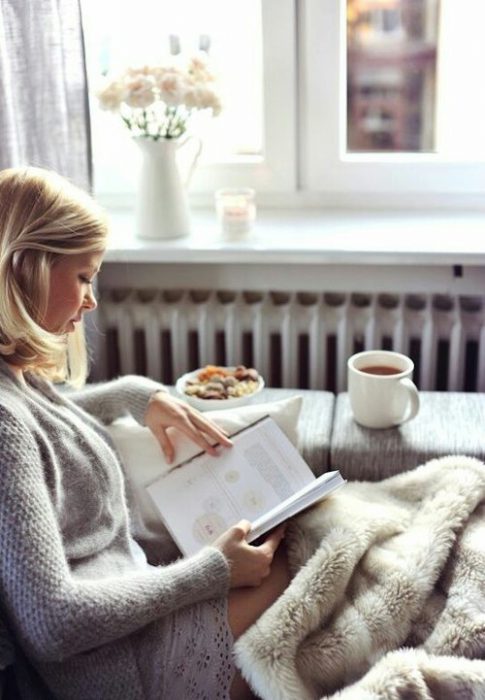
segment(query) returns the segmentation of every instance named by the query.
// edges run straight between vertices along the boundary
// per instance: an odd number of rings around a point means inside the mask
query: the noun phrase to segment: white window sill
[[[253,233],[248,239],[239,241],[226,241],[220,234],[214,211],[198,209],[192,211],[193,233],[187,238],[158,241],[136,239],[133,210],[110,210],[112,234],[105,262],[168,263],[272,263],[375,265],[462,265],[485,266],[485,212],[391,211],[350,211],[334,209],[320,210],[310,209],[298,210],[294,209],[259,209]]]

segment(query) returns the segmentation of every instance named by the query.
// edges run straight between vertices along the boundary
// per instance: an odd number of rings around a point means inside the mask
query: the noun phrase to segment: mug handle
[[[410,409],[409,411],[400,422],[400,424],[406,422],[410,420],[416,416],[419,410],[420,406],[420,402],[419,393],[417,388],[413,382],[408,378],[403,378],[398,381],[404,387],[408,394],[410,405]]]

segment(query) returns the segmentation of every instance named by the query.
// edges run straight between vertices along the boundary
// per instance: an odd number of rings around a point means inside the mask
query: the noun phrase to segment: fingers
[[[208,441],[204,434],[193,424],[188,416],[182,416],[179,422],[174,423],[173,427],[177,428],[186,435],[194,442],[210,455],[215,456],[217,455],[216,447]]]
[[[254,546],[247,543],[246,538],[251,528],[251,523],[246,520],[241,520],[220,536],[213,545],[220,549],[229,562],[231,575],[231,588],[235,588],[248,586],[255,587],[261,585],[262,581],[270,575],[274,554],[284,534],[285,525],[280,526],[270,533],[264,543],[259,546]]]
[[[185,403],[167,394],[154,394],[150,402],[145,421],[152,429],[159,439],[165,454],[164,443],[173,456],[173,447],[165,434],[160,438],[161,432],[170,427],[176,428],[186,435],[202,449],[213,456],[218,454],[212,441],[229,448],[232,444],[225,430],[216,426],[213,422],[206,418],[202,414]]]
[[[251,529],[251,522],[245,519],[239,521],[234,527],[241,531],[242,535],[241,539],[245,539],[246,537],[249,533]]]
[[[273,556],[281,542],[284,537],[286,528],[286,523],[283,523],[269,533],[265,540],[262,544],[257,547],[259,550],[272,556]]]
[[[168,463],[172,462],[174,458],[174,448],[165,430],[161,427],[157,427],[155,434],[160,444],[165,457]]]
[[[204,433],[218,441],[221,444],[226,447],[232,446],[232,441],[230,440],[226,431],[207,419],[201,413],[195,413],[191,415],[191,419]]]
[[[173,427],[178,429],[186,435],[203,450],[209,454],[216,456],[217,452],[215,446],[208,442],[204,435],[195,429],[187,419],[173,424]],[[155,434],[160,444],[165,457],[169,463],[173,461],[175,454],[175,449],[167,433],[166,429],[161,426],[157,425],[153,427]]]

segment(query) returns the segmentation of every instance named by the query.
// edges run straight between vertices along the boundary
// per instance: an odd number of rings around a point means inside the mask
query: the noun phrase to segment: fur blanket
[[[303,700],[321,698],[336,700],[428,700],[485,699],[485,465],[473,458],[452,456],[434,460],[416,469],[377,483],[353,482],[322,503],[292,521],[286,535],[289,562],[294,578],[284,594],[236,643],[236,662],[258,696],[266,700]]]

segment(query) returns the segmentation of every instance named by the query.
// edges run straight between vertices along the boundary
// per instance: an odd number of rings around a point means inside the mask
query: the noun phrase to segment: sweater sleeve
[[[163,385],[146,377],[131,375],[127,375],[111,381],[88,385],[80,390],[67,391],[65,396],[77,405],[106,424],[111,423],[117,418],[130,414],[142,425],[144,425],[144,416],[150,396],[157,391],[167,391]]]
[[[147,624],[188,604],[226,594],[229,582],[229,566],[221,551],[207,546],[195,556],[164,567],[150,567],[125,574],[96,579],[77,579],[71,574],[65,554],[52,500],[46,485],[40,450],[34,435],[26,426],[4,410],[0,409],[0,572],[3,601],[18,639],[32,657],[45,661],[58,661],[71,655],[91,649],[134,632]]]

